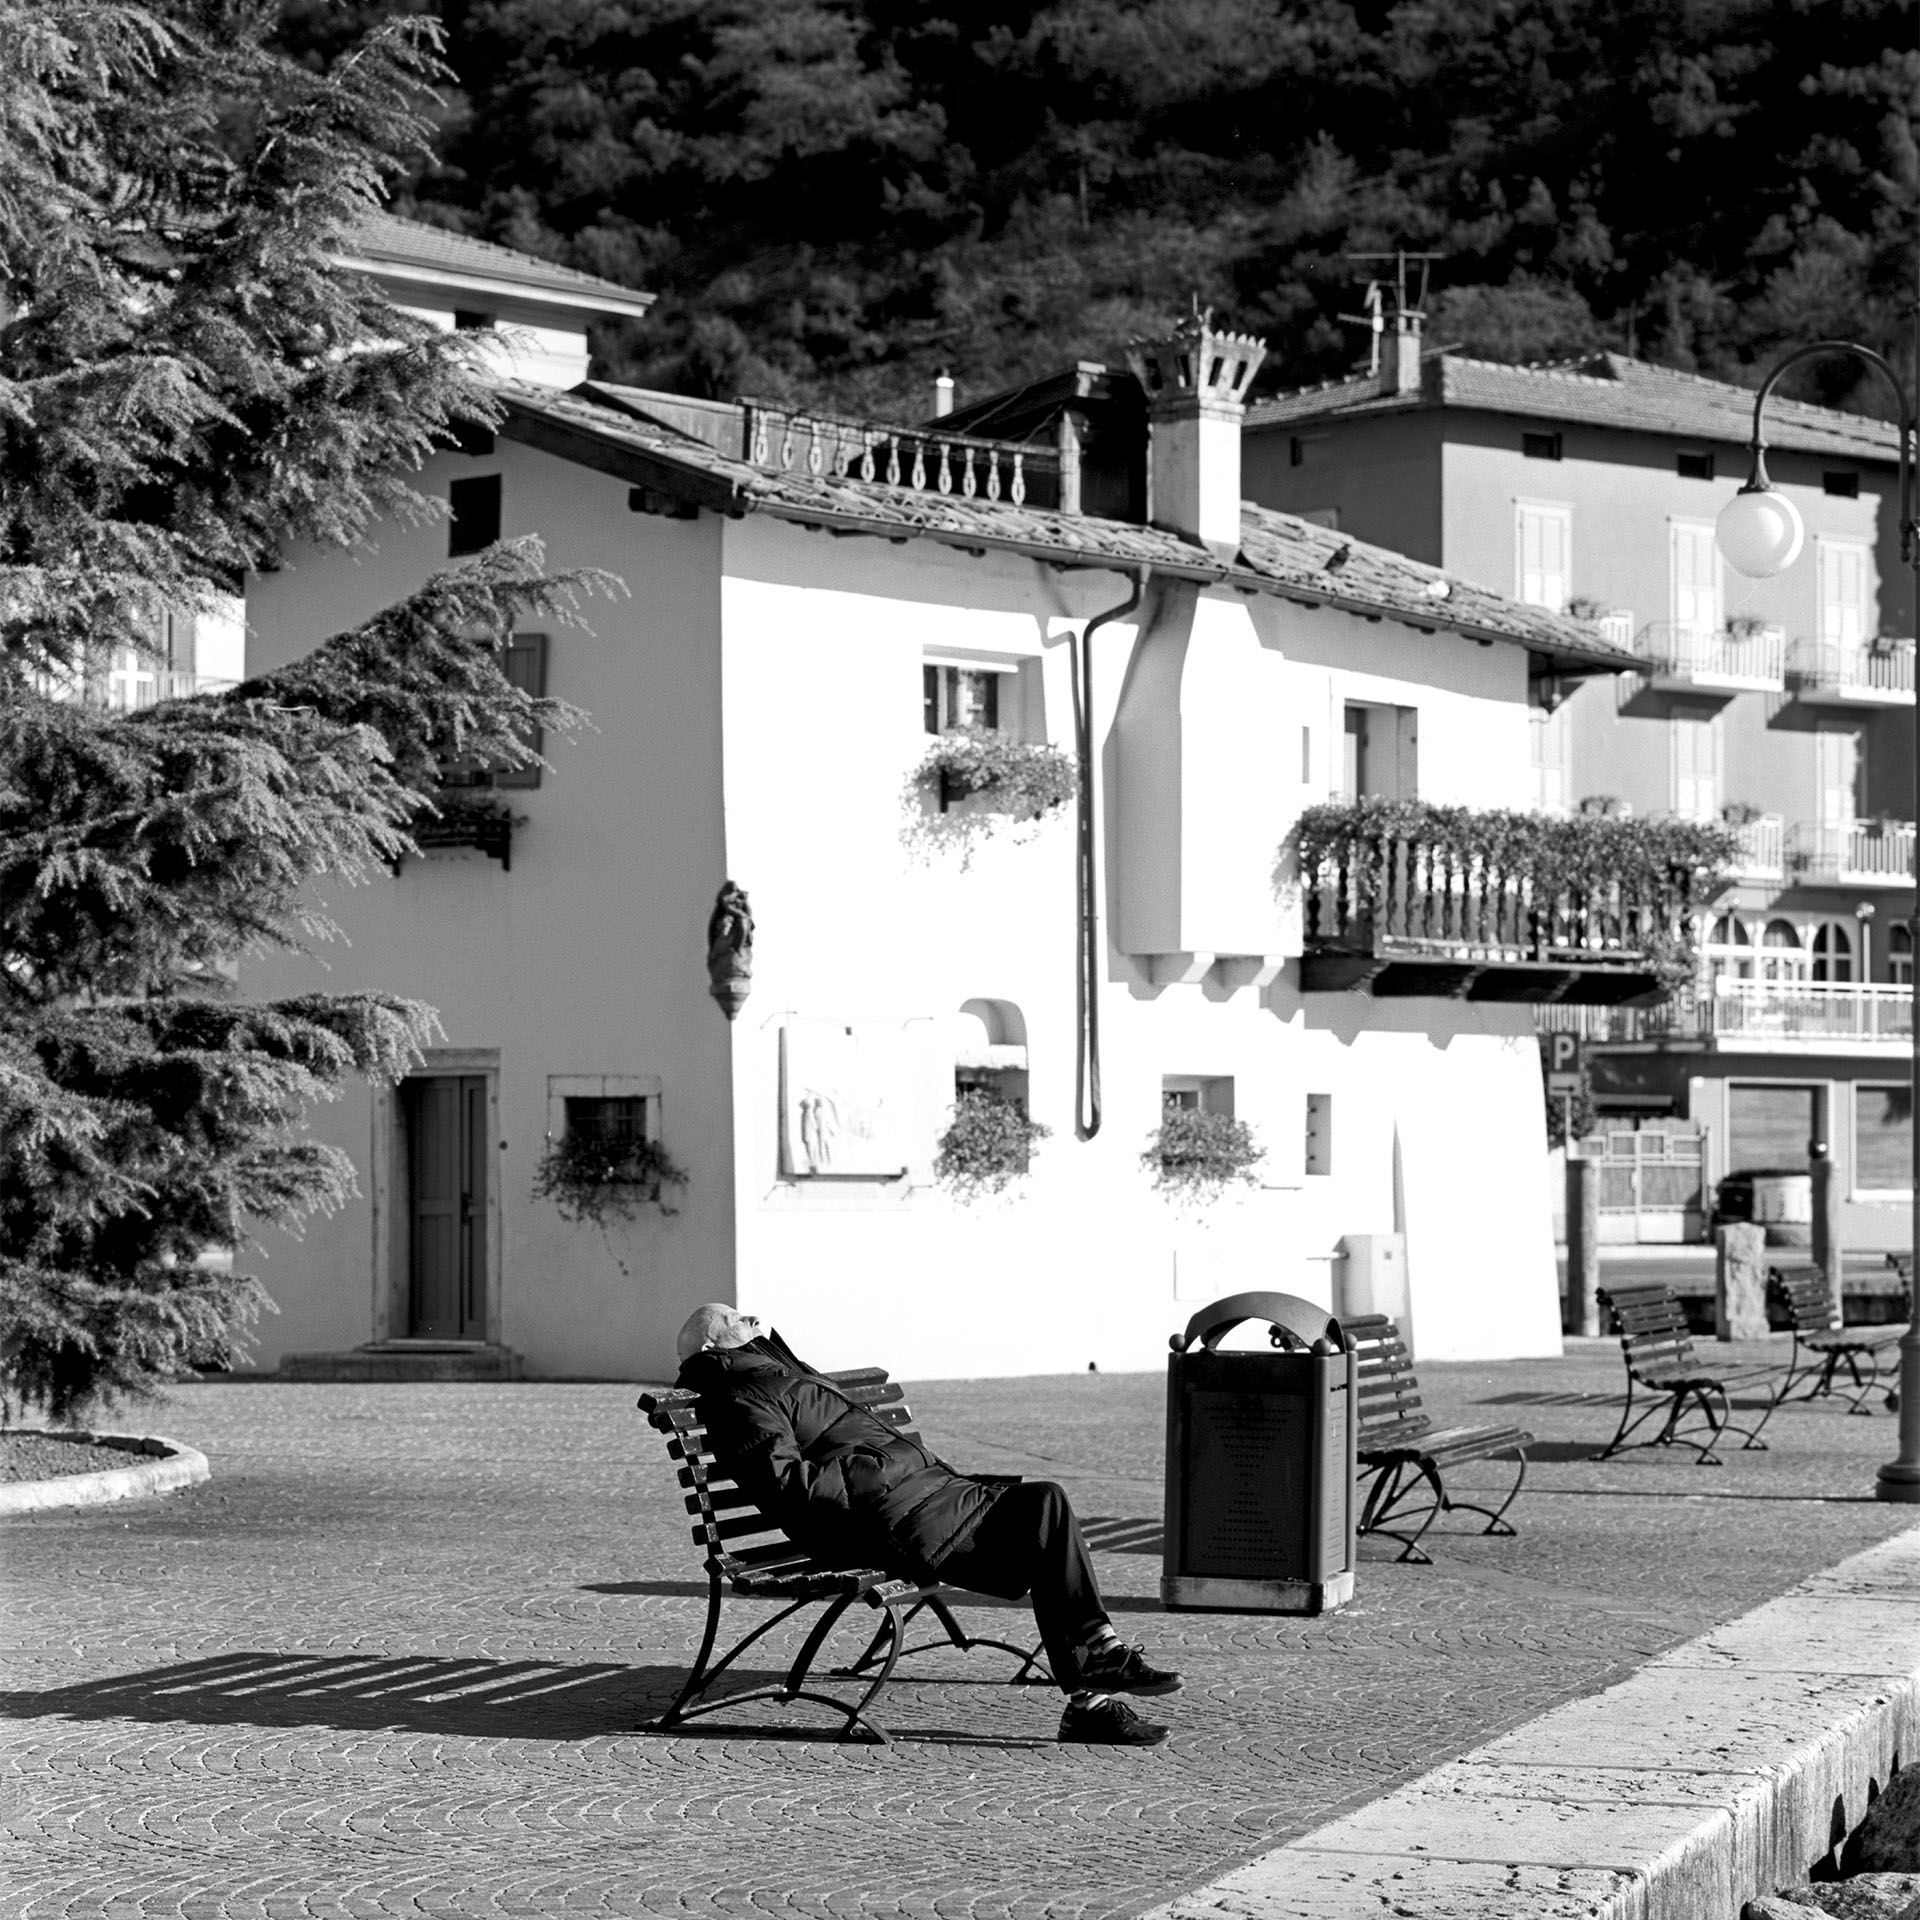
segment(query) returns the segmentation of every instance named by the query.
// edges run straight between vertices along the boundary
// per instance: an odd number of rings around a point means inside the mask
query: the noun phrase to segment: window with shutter
[[[515,633],[509,638],[504,649],[501,663],[505,678],[517,689],[535,699],[544,698],[546,690],[547,635]],[[537,788],[541,783],[542,768],[536,764],[521,769],[500,769],[494,773],[492,784],[500,788],[526,789]],[[543,731],[537,723],[530,726],[522,738],[536,752],[543,752]]]
[[[1516,510],[1516,596],[1525,603],[1555,611],[1565,611],[1570,588],[1571,508],[1565,506],[1520,502]]]

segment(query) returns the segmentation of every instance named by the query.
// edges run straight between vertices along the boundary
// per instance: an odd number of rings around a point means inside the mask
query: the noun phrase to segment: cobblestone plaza
[[[4,1522],[6,1914],[27,1917],[659,1914],[1124,1915],[1160,1902],[1565,1700],[1609,1685],[1652,1656],[1912,1522],[1872,1498],[1873,1468],[1895,1450],[1894,1421],[1796,1405],[1775,1416],[1768,1453],[1731,1452],[1721,1469],[1645,1454],[1592,1463],[1617,1416],[1618,1349],[1575,1341],[1566,1360],[1422,1369],[1436,1415],[1528,1424],[1540,1439],[1514,1540],[1440,1534],[1432,1568],[1394,1564],[1385,1543],[1363,1542],[1356,1604],[1322,1619],[1162,1612],[1158,1602],[1163,1380],[1150,1374],[923,1384],[910,1395],[930,1442],[959,1465],[1061,1480],[1084,1515],[1121,1630],[1187,1676],[1183,1694],[1149,1704],[1175,1731],[1149,1752],[1056,1746],[1057,1694],[1000,1686],[999,1656],[940,1654],[881,1697],[892,1748],[835,1745],[822,1711],[757,1703],[663,1738],[644,1727],[672,1698],[698,1637],[706,1590],[667,1461],[624,1385],[302,1386],[243,1380],[191,1387],[123,1423],[183,1439],[210,1455],[213,1482],[176,1496]],[[981,1601],[990,1632],[1025,1630]]]

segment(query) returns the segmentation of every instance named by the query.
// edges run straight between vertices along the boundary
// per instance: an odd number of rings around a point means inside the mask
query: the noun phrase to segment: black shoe
[[[1165,1695],[1181,1691],[1181,1677],[1174,1672],[1156,1669],[1145,1662],[1141,1649],[1116,1642],[1101,1650],[1083,1655],[1081,1663],[1082,1684],[1089,1689],[1145,1695]]]
[[[1120,1698],[1102,1695],[1084,1704],[1069,1703],[1063,1713],[1057,1737],[1060,1742],[1148,1746],[1160,1744],[1168,1737],[1169,1728],[1143,1720]]]

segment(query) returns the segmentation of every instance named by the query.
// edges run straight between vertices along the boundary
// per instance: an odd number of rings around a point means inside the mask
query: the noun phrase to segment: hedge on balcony
[[[1670,990],[1692,979],[1694,920],[1738,858],[1738,838],[1721,823],[1584,814],[1566,817],[1382,799],[1316,805],[1302,813],[1293,835],[1306,902],[1308,945],[1344,945],[1385,936],[1431,944],[1504,949],[1532,958],[1573,956],[1602,961],[1641,956]]]

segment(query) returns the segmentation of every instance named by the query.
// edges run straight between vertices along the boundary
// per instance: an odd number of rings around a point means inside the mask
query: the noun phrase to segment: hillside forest
[[[1433,254],[1428,339],[1493,359],[1549,359],[1603,346],[1750,383],[1780,346],[1837,334],[1903,355],[1920,237],[1915,0],[758,0],[437,0],[451,69],[436,151],[399,189],[398,210],[657,292],[651,317],[595,339],[604,375],[721,397],[743,392],[904,418],[926,413],[934,373],[951,371],[964,400],[1078,357],[1109,358],[1123,341],[1199,301],[1268,341],[1267,388],[1342,375],[1364,354],[1362,254],[1405,248]],[[281,44],[315,67],[337,60],[371,21],[418,7],[378,0],[283,0]],[[1809,395],[1878,412],[1890,403],[1841,360],[1811,370]]]

